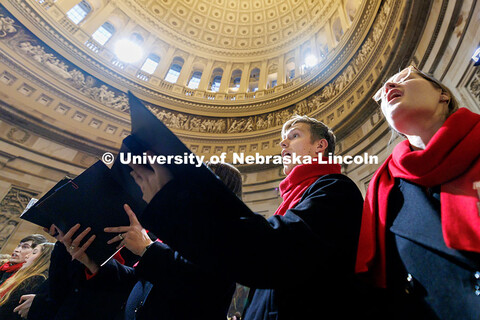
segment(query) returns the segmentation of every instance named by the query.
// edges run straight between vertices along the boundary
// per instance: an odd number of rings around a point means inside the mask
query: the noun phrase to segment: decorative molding
[[[201,112],[213,114],[220,112],[227,114],[232,113],[255,113],[266,110],[273,111],[298,102],[298,97],[305,97],[313,90],[324,85],[330,78],[334,77],[340,65],[357,50],[358,44],[363,40],[359,36],[368,31],[378,1],[367,1],[360,18],[355,26],[355,31],[349,29],[342,41],[335,49],[336,54],[324,62],[323,67],[319,67],[310,73],[298,78],[299,82],[293,86],[289,83],[283,85],[284,90],[269,90],[261,91],[270,93],[254,99],[227,101],[211,100],[200,98],[209,102],[200,102],[196,95],[174,94],[172,84],[166,83],[164,88],[138,84],[138,78],[133,83],[128,76],[120,75],[118,70],[114,72],[111,65],[107,68],[85,54],[84,48],[79,48],[50,27],[46,21],[27,3],[22,0],[17,0],[10,3],[20,11],[24,11],[23,15],[40,30],[45,29],[44,34],[57,43],[64,50],[92,69],[118,84],[124,87],[130,88],[143,98],[149,101],[159,101],[173,110],[201,115]],[[169,92],[163,93],[162,89],[169,88]],[[211,96],[207,94],[202,96]]]
[[[15,231],[20,222],[20,216],[23,211],[31,198],[35,197],[39,194],[36,192],[13,186],[12,186],[0,203],[0,251],[8,241],[10,237]]]

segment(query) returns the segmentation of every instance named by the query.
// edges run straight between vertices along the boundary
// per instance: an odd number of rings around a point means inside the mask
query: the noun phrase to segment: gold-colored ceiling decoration
[[[1,206],[9,211],[0,213],[9,220],[0,240],[0,250],[14,247],[22,235],[39,231],[20,223],[22,232],[13,231],[19,223],[18,215],[29,197],[42,194],[67,174],[75,176],[97,161],[104,152],[118,152],[122,139],[131,131],[125,93],[131,89],[196,155],[208,157],[225,153],[230,162],[234,153],[274,155],[279,153],[281,124],[294,113],[306,114],[325,122],[337,134],[336,155],[378,155],[380,162],[391,152],[390,130],[372,96],[384,79],[409,63],[433,74],[451,89],[463,106],[479,111],[480,73],[469,60],[478,42],[480,8],[477,1],[418,0],[156,0],[9,0],[0,2],[0,190]],[[278,183],[284,177],[280,166],[251,164],[239,166],[244,184],[244,200],[254,211],[269,216],[279,204]],[[135,34],[142,38],[143,57],[137,62],[127,63],[120,61],[114,52],[115,41]],[[360,165],[345,164],[341,168],[364,192],[377,165]],[[78,23],[74,23],[66,14],[82,1],[88,3],[92,10]],[[92,35],[106,22],[114,26],[114,34],[102,45]],[[161,59],[152,74],[141,69],[149,54],[156,54]],[[182,61],[182,68],[176,81],[165,81],[172,63]],[[311,67],[302,66],[308,53],[317,54],[320,62]],[[197,88],[188,87],[193,71],[202,74]],[[219,74],[222,69],[222,82],[212,91],[212,77]],[[8,236],[9,248],[4,243]]]
[[[278,1],[274,3],[254,1],[248,2],[248,11],[252,18],[255,12],[263,12],[265,25],[289,15],[297,14],[296,23],[303,17],[314,17],[304,29],[297,27],[297,34],[285,37],[285,41],[301,41],[302,45],[293,47],[284,44],[283,49],[272,53],[273,58],[253,63],[248,61],[246,71],[258,64],[264,77],[275,62],[288,60],[288,55],[292,50],[297,72],[303,50],[318,52],[322,47],[319,35],[326,29],[329,34],[325,59],[312,69],[268,89],[232,96],[225,92],[213,93],[212,99],[197,96],[201,91],[197,90],[191,95],[186,94],[180,83],[169,83],[170,92],[165,87],[131,76],[136,74],[135,65],[122,68],[103,60],[107,51],[92,52],[88,45],[91,36],[85,37],[87,30],[96,30],[91,24],[98,26],[107,21],[115,24],[122,17],[141,18],[155,13],[154,8],[163,7],[164,18],[129,20],[122,34],[138,32],[152,45],[144,48],[155,50],[155,43],[165,40],[174,33],[178,39],[186,28],[173,28],[167,22],[183,7],[189,21],[201,12],[199,6],[205,6],[204,18],[215,16],[216,9],[223,8],[222,18],[227,15],[232,2],[178,1],[128,1],[91,1],[94,10],[104,8],[81,26],[73,28],[60,10],[70,8],[64,2],[31,4],[23,1],[8,3],[12,9],[29,12],[22,22],[33,23],[43,37],[27,32],[18,21],[18,30],[5,43],[12,51],[2,59],[11,64],[18,59],[49,74],[48,79],[55,78],[61,82],[58,86],[42,81],[49,92],[34,101],[48,107],[58,97],[62,97],[62,102],[52,107],[53,113],[43,107],[39,109],[50,117],[65,117],[65,129],[76,127],[76,132],[98,130],[104,145],[119,145],[120,139],[128,134],[128,111],[124,91],[128,88],[144,99],[154,113],[180,136],[195,153],[225,152],[278,153],[278,131],[282,123],[295,113],[312,115],[334,127],[342,125],[348,128],[346,120],[366,106],[358,107],[367,96],[375,79],[381,74],[384,64],[383,59],[390,54],[391,46],[382,55],[378,53],[389,40],[391,34],[402,18],[403,2],[393,0],[381,1]],[[169,44],[168,54],[162,56],[168,66],[177,54],[187,54],[184,61],[192,67],[203,52],[180,50],[186,43],[177,40]],[[234,71],[236,55],[225,61],[228,70]],[[222,61],[210,58],[208,63],[211,70]],[[236,30],[240,30],[242,16],[237,13]],[[235,10],[240,13],[247,2],[236,2],[240,7]],[[54,39],[56,48],[51,48],[45,40]],[[45,23],[55,16],[59,25]],[[204,44],[194,36],[187,41],[197,41],[199,46]],[[275,9],[276,15],[266,19],[271,9]],[[366,69],[375,59],[376,69]],[[211,49],[225,49],[221,46],[211,45]],[[286,6],[294,11],[282,13]],[[165,30],[151,28],[161,24]],[[22,70],[25,76],[32,77],[27,70]],[[334,35],[338,24],[341,34]],[[223,37],[224,31],[218,31],[216,36]],[[267,50],[272,46],[264,45],[262,49]],[[67,39],[61,35],[73,35]],[[244,39],[255,37],[246,35]]]
[[[272,154],[278,152],[279,132],[282,123],[294,113],[311,115],[333,127],[340,138],[349,136],[359,128],[359,120],[374,109],[370,96],[383,77],[397,68],[414,49],[421,34],[417,32],[422,13],[432,4],[422,1],[379,0],[305,1],[219,1],[185,0],[180,1],[122,0],[88,0],[93,12],[77,25],[65,15],[79,0],[39,1],[12,0],[5,3],[6,11],[12,14],[14,32],[1,39],[2,49],[0,59],[7,68],[0,71],[0,77],[9,86],[18,88],[6,94],[5,102],[17,99],[30,100],[13,108],[40,119],[53,119],[72,143],[79,143],[84,136],[85,151],[97,144],[97,150],[104,148],[115,150],[129,131],[128,108],[125,93],[129,89],[146,102],[153,112],[184,140],[187,146],[197,153],[239,152]],[[159,53],[161,61],[154,73],[144,77],[138,72],[143,63],[119,64],[111,49],[114,41],[134,33],[140,34],[144,40],[143,47],[145,54]],[[219,91],[213,93],[207,86],[214,70],[221,67],[228,81],[238,68],[243,73],[239,92],[230,92],[229,83],[222,80]],[[280,24],[282,32],[292,30],[276,42],[267,42],[268,38],[280,31],[264,31],[264,45],[254,45],[255,26],[267,28],[272,23]],[[103,47],[93,43],[92,33],[106,22],[115,26],[115,34]],[[183,57],[184,64],[177,81],[173,83],[164,80],[169,67],[177,57]],[[307,52],[324,53],[323,59],[313,68],[301,69],[302,58]],[[186,86],[191,71],[203,66],[202,88],[191,89]],[[251,68],[260,68],[256,91],[248,91]],[[288,65],[291,60],[295,66],[290,79],[280,67]],[[339,141],[339,150],[347,150],[355,141]],[[197,18],[203,23],[198,23],[198,34],[189,34],[188,29],[194,25]],[[241,39],[249,40],[248,48],[244,49],[235,45]],[[270,71],[276,71],[277,83],[269,83]],[[232,45],[227,46],[219,40],[227,36],[232,38]],[[205,37],[208,33],[216,38],[210,45]],[[218,26],[213,32],[208,25],[215,22]],[[248,26],[250,31],[242,36],[243,26]],[[231,37],[225,28],[232,26]],[[255,23],[256,15],[264,18]],[[174,19],[181,20],[175,26]]]
[[[331,9],[338,6],[338,1],[330,0],[310,0],[306,1],[294,0],[241,0],[217,0],[213,1],[201,0],[135,0],[134,3],[145,10],[152,18],[156,20],[163,30],[173,35],[184,38],[196,47],[204,48],[209,51],[215,50],[228,54],[230,59],[234,55],[248,54],[251,59],[260,54],[275,50],[284,51],[287,44],[301,40],[318,26],[328,20],[328,14]],[[362,1],[349,1],[348,18],[353,21],[358,5]]]
[[[93,0],[88,2],[93,12],[77,25],[65,15],[75,2],[69,1],[42,1],[28,9],[35,12],[46,22],[31,21],[35,24],[51,23],[64,36],[91,57],[78,57],[93,68],[102,65],[125,77],[121,79],[111,74],[106,76],[128,89],[133,84],[130,79],[142,86],[142,94],[153,101],[162,102],[174,110],[206,115],[219,113],[215,107],[222,107],[222,112],[242,114],[281,109],[295,103],[290,96],[297,96],[296,90],[321,74],[324,85],[338,72],[338,58],[352,55],[360,44],[373,20],[379,1],[346,0],[342,1],[327,0],[251,1],[209,1],[193,0],[171,1],[107,1]],[[147,55],[154,54],[160,59],[160,64],[152,74],[141,70],[143,61],[129,64],[118,60],[112,50],[116,40],[134,35],[141,39],[145,59]],[[102,46],[92,38],[92,33],[104,23],[109,23],[115,31],[111,40]],[[173,63],[178,61],[182,70],[176,81],[166,81],[166,74]],[[202,77],[198,87],[193,89],[187,86],[194,72],[200,72]],[[305,59],[310,53],[318,59],[318,65],[306,68]],[[216,90],[212,89],[213,78],[219,71],[223,81]],[[234,86],[235,76],[241,77],[240,83]]]

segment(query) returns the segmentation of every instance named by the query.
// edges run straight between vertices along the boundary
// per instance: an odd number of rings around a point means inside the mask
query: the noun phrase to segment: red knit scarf
[[[366,273],[367,278],[379,287],[386,287],[386,271],[385,244],[388,197],[394,186],[394,178],[401,178],[425,187],[432,187],[440,185],[441,216],[443,236],[447,246],[453,249],[480,252],[480,218],[477,206],[478,198],[474,183],[480,180],[480,115],[473,113],[467,109],[461,108],[447,119],[443,125],[431,139],[424,150],[411,151],[408,140],[404,141],[397,145],[392,153],[374,175],[369,185],[364,205],[362,222],[356,266],[356,273]]]
[[[10,265],[9,261],[1,266],[0,267],[0,271],[3,272],[7,273],[11,273],[11,274],[0,286],[0,298],[3,298],[7,293],[13,286],[13,284],[9,287],[5,289],[3,286],[7,280],[11,277],[22,267],[24,263],[19,263],[11,265]]]
[[[273,215],[284,215],[288,209],[293,208],[300,200],[304,192],[320,177],[327,174],[337,174],[341,173],[341,166],[338,164],[318,164],[315,163],[311,164],[296,165],[286,178],[279,185],[280,190],[283,201]]]
[[[0,266],[0,272],[13,273],[14,273],[20,269],[22,267],[23,263],[19,263],[11,265],[9,262],[8,262]]]

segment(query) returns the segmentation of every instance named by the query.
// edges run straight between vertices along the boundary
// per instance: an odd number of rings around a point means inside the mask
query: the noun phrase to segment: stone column
[[[154,75],[162,79],[165,79],[166,73],[168,70],[171,64],[176,48],[171,46],[170,46],[166,53],[164,57],[161,57],[161,62],[157,69]]]
[[[277,74],[277,85],[281,85],[285,83],[285,63],[284,54],[283,54],[279,56]]]
[[[203,90],[203,91],[207,90],[207,86],[208,86],[211,74],[214,61],[212,60],[208,60],[207,64],[204,69],[202,73],[202,76],[197,90]]]
[[[258,90],[264,90],[266,89],[266,85],[268,74],[267,65],[268,67],[268,62],[267,60],[263,60],[261,64],[259,78],[258,86]]]
[[[297,47],[295,50],[295,77],[298,77],[301,73],[301,66],[303,63],[301,55],[301,51],[300,47]]]
[[[61,10],[65,13],[67,12],[77,4],[81,1],[78,0],[65,0],[61,1],[58,1],[56,4],[57,8]]]
[[[219,92],[224,93],[226,93],[228,90],[231,76],[232,66],[232,62],[228,62],[223,72],[222,77],[221,83],[220,85]]]
[[[193,62],[194,62],[195,56],[191,54],[187,58],[182,68],[178,79],[176,83],[183,86],[187,86],[189,79],[189,75],[190,75],[192,70],[191,70]]]
[[[106,6],[105,6],[97,12],[94,12],[94,15],[88,19],[88,23],[86,23],[83,27],[84,32],[90,35],[91,35],[104,23],[108,20],[108,18],[114,10],[115,10],[116,6],[114,1],[109,1]],[[118,31],[117,29],[115,33],[119,32]]]
[[[245,63],[243,68],[242,73],[239,90],[238,92],[245,93],[247,90],[249,82],[250,74],[250,63],[248,62],[249,63]]]

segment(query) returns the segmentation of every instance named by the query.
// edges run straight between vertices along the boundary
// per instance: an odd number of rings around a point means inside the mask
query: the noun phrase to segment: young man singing
[[[132,174],[143,191],[143,198],[150,203],[141,217],[142,225],[156,234],[165,242],[199,265],[229,276],[235,281],[252,288],[243,319],[348,319],[357,311],[352,305],[356,299],[352,287],[363,201],[360,191],[350,179],[340,173],[340,164],[319,164],[317,160],[307,164],[299,164],[288,159],[295,155],[316,158],[321,154],[334,153],[335,137],[328,127],[315,119],[304,116],[295,116],[283,125],[281,146],[286,177],[280,184],[280,190],[283,201],[273,216],[267,219],[250,211],[247,207],[217,196],[214,190],[206,190],[200,182],[174,178],[166,168],[158,165],[153,166],[153,171],[136,166]]]

